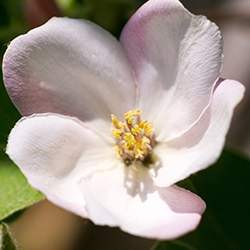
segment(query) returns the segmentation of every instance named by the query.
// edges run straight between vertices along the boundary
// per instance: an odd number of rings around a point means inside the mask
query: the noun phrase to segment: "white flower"
[[[190,13],[176,0],[150,0],[140,8],[130,20],[123,30],[120,43],[106,31],[90,22],[63,18],[54,18],[42,26],[16,38],[9,46],[4,57],[3,66],[5,84],[12,99],[22,114],[26,116],[18,122],[10,134],[7,149],[8,155],[21,169],[32,186],[42,191],[50,201],[74,213],[90,219],[98,225],[118,226],[126,232],[145,237],[164,239],[175,238],[196,228],[205,208],[204,202],[197,195],[173,185],[191,174],[207,167],[216,161],[222,150],[234,108],[243,96],[244,87],[236,81],[219,79],[222,57],[221,35],[216,25],[202,16],[195,16]]]

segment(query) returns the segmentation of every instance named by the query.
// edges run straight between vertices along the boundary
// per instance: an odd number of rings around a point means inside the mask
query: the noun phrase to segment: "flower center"
[[[145,166],[149,160],[150,162],[153,147],[155,144],[155,142],[152,123],[141,119],[141,111],[138,109],[137,109],[126,112],[124,115],[124,121],[120,121],[115,115],[111,115],[112,123],[112,134],[115,139],[116,143],[115,149],[118,157],[123,160],[126,165],[128,166],[132,164],[138,162],[142,162]]]

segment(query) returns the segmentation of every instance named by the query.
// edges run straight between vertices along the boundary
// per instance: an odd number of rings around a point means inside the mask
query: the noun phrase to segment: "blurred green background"
[[[17,222],[12,225],[12,229],[23,250],[40,250],[107,249],[125,249],[132,250],[149,249],[153,242],[126,235],[117,230],[109,229],[100,229],[79,218],[60,209],[45,201],[28,210]],[[248,91],[250,83],[250,0],[183,0],[184,5],[194,13],[205,14],[219,25],[224,36],[225,58],[223,76],[241,81],[247,88],[246,97],[237,110],[227,141],[228,146],[250,157],[250,96]],[[65,16],[89,19],[105,28],[118,37],[124,25],[136,9],[146,1],[139,0],[23,0],[0,0],[0,58],[2,58],[9,42],[16,36],[44,23],[52,16]],[[4,85],[0,81],[0,155],[4,158],[4,151],[9,131],[21,116],[11,102],[5,90]]]

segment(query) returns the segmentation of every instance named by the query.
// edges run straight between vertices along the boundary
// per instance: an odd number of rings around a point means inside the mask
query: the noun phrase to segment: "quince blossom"
[[[13,40],[8,47],[3,62],[4,81],[9,94],[17,107],[24,116],[11,131],[7,147],[7,154],[20,168],[32,186],[43,192],[50,201],[99,225],[118,226],[123,230],[132,234],[145,237],[163,239],[172,239],[191,231],[197,227],[205,208],[204,202],[196,195],[175,185],[179,181],[202,169],[206,168],[217,160],[222,150],[235,106],[243,97],[244,87],[237,81],[219,79],[222,61],[222,38],[217,26],[205,17],[192,15],[178,0],[149,0],[135,13],[123,29],[119,43],[109,32],[88,21],[65,18],[53,18],[45,24]]]

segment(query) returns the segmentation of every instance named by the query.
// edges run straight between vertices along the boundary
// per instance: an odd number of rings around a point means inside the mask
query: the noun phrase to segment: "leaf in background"
[[[198,249],[196,249],[189,245],[181,241],[177,241],[177,240],[175,241],[167,242],[163,244],[164,243],[160,243],[153,248],[152,250],[198,250]],[[204,249],[200,249],[199,250],[203,250]],[[220,250],[222,250],[221,248]]]
[[[17,167],[10,163],[6,161],[2,161],[0,164],[0,221],[5,219],[11,215],[16,212],[32,205],[42,200],[44,196],[39,192],[33,189],[28,183],[23,175]]]
[[[90,20],[108,30],[112,33],[117,37],[119,37],[121,31],[124,25],[133,12],[138,8],[142,1],[134,0],[101,0],[103,1],[97,0],[56,0],[57,3],[62,12],[67,16],[78,18],[82,18]]]
[[[0,250],[16,250],[17,248],[15,242],[12,238],[11,234],[7,225],[5,224],[0,224]]]
[[[0,60],[2,63],[2,58],[4,53],[7,48],[7,46],[12,39],[17,36],[27,31],[27,27],[26,27],[22,9],[23,9],[23,1],[17,0],[9,0],[7,1],[0,1]],[[20,116],[19,114],[10,100],[3,84],[2,77],[2,72],[0,69],[0,101],[1,99],[0,108],[0,115],[1,119],[0,128],[0,144],[5,144],[7,140],[7,136],[10,130],[14,125]]]
[[[191,189],[201,196],[205,201],[207,205],[207,209],[205,213],[202,221],[198,229],[192,233],[175,241],[159,243],[155,249],[156,250],[241,250],[249,249],[249,236],[250,214],[250,197],[249,193],[250,189],[249,185],[250,175],[250,161],[233,153],[228,152],[224,152],[217,164],[191,177],[188,181],[184,181],[184,186],[187,188],[192,182]]]

